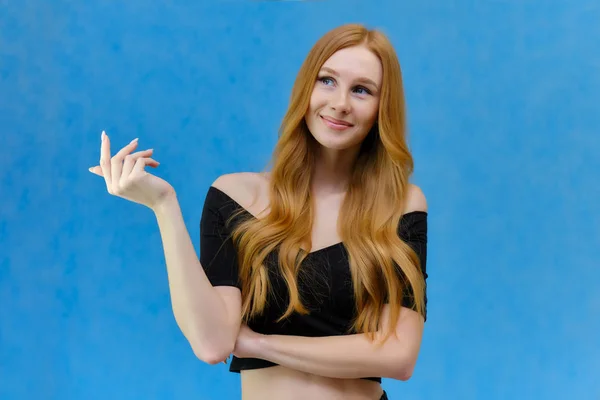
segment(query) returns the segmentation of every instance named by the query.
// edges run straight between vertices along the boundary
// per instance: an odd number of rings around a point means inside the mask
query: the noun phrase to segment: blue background
[[[381,28],[392,39],[402,62],[410,120],[410,142],[416,163],[414,181],[425,191],[430,208],[429,313],[420,359],[413,378],[409,382],[383,381],[391,399],[598,399],[600,362],[600,110],[600,4],[596,1],[462,1],[332,1],[290,2],[225,1],[0,1],[0,399],[234,399],[240,397],[239,376],[227,372],[227,365],[209,366],[197,360],[176,325],[171,310],[162,248],[156,221],[149,209],[109,195],[101,179],[86,170],[99,159],[100,133],[105,128],[117,149],[139,136],[141,148],[154,148],[161,165],[155,172],[176,187],[188,228],[198,250],[199,222],[206,189],[217,176],[227,172],[260,170],[268,162],[296,73],[313,43],[330,28],[351,21]]]

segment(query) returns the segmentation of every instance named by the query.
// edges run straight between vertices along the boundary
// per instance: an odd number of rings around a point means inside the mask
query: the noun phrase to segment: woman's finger
[[[103,177],[103,175],[102,170],[100,166],[93,166],[88,169],[90,172],[99,176]]]
[[[138,177],[140,177],[146,174],[146,171],[144,170],[146,166],[152,166],[156,167],[160,164],[157,161],[151,158],[147,157],[141,157],[136,160],[136,161],[130,177],[134,179]]]
[[[88,168],[88,169],[90,172],[101,177],[103,177],[103,174],[100,166],[97,166],[99,165]],[[158,162],[154,163],[151,163],[146,166],[154,168],[159,167],[157,166],[161,164]]]
[[[112,189],[115,194],[118,190],[118,186],[121,179],[122,172],[123,166],[123,159],[136,147],[138,143],[138,138],[132,140],[129,144],[125,146],[111,158],[111,179]]]
[[[107,189],[109,193],[112,193],[111,168],[110,141],[104,130],[102,132],[101,139],[100,169],[101,167],[102,175],[106,183]]]
[[[123,168],[121,174],[121,180],[126,179],[131,173],[136,162],[138,158],[143,157],[150,157],[153,153],[153,149],[146,149],[148,150],[139,151],[135,153],[127,155],[123,164]]]

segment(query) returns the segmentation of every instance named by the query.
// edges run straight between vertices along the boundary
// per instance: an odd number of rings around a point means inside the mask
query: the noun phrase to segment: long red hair
[[[269,197],[269,213],[263,218],[250,218],[241,222],[233,229],[233,238],[239,252],[239,267],[243,301],[242,315],[245,322],[264,310],[269,290],[269,277],[264,263],[267,254],[279,248],[279,268],[289,290],[290,302],[281,320],[295,312],[306,315],[307,311],[300,298],[297,282],[299,270],[311,247],[311,236],[314,211],[310,188],[315,162],[312,137],[304,120],[319,70],[326,60],[338,50],[357,45],[367,46],[381,61],[383,73],[378,120],[363,144],[338,218],[340,236],[348,252],[357,312],[351,330],[368,333],[371,339],[381,324],[380,317],[386,298],[389,299],[391,314],[389,335],[398,321],[403,293],[409,289],[414,296],[416,311],[423,313],[425,283],[420,268],[419,259],[411,248],[398,237],[397,228],[402,215],[409,184],[409,178],[413,171],[413,160],[406,142],[406,118],[401,69],[393,46],[384,34],[357,24],[348,24],[329,31],[312,48],[300,69],[292,91],[290,105],[280,127],[279,137],[271,162]]]

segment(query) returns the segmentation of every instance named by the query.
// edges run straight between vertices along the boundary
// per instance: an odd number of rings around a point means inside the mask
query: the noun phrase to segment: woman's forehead
[[[333,54],[323,65],[321,69],[350,79],[365,78],[372,80],[379,86],[381,83],[382,69],[380,60],[375,54],[365,47],[352,47],[340,50]]]

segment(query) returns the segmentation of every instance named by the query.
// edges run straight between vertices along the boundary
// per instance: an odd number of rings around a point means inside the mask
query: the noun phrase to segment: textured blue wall
[[[141,149],[153,147],[161,166],[155,172],[176,187],[192,238],[198,249],[199,219],[207,187],[220,173],[261,169],[268,160],[296,72],[309,49],[324,32],[344,22],[362,22],[382,28],[394,42],[402,62],[410,115],[411,145],[416,161],[415,182],[425,190],[430,206],[429,313],[420,361],[410,382],[383,381],[392,399],[600,399],[600,287],[600,110],[600,23],[600,7],[597,1],[552,1],[454,2],[340,1],[290,2],[220,1],[36,1],[0,1],[0,399],[239,399],[239,376],[227,372],[224,365],[210,367],[195,359],[172,317],[160,237],[151,211],[107,194],[102,180],[86,170],[99,159],[100,131],[105,128],[118,148],[139,136]]]

